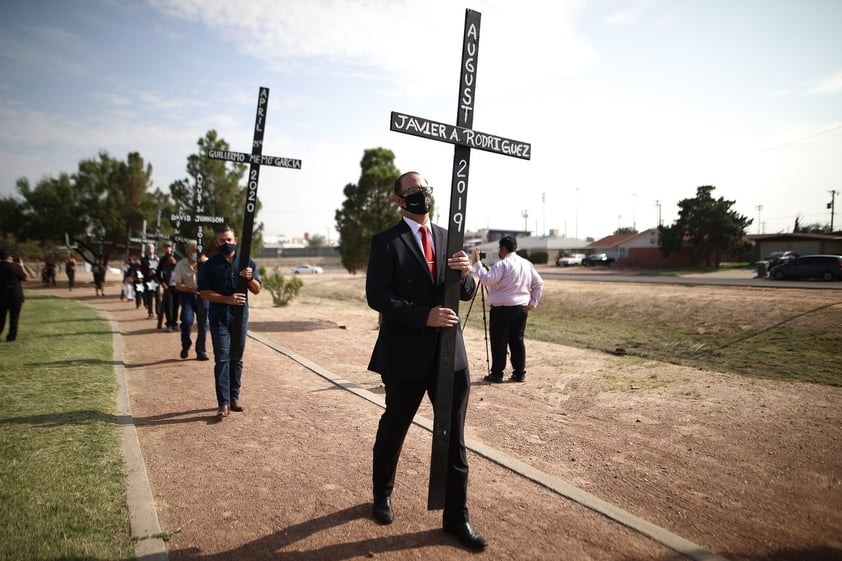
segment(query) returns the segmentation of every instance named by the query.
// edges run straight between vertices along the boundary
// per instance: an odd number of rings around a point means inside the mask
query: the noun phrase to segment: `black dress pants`
[[[525,370],[526,355],[525,351],[524,334],[527,322],[528,312],[526,306],[492,306],[490,313],[490,325],[489,329],[492,358],[491,374],[496,375],[502,375],[506,367],[507,347],[511,354],[511,362],[515,374],[523,374]]]
[[[394,485],[399,456],[409,427],[425,393],[429,395],[431,402],[435,404],[436,387],[434,370],[424,379],[405,379],[392,376],[382,376],[386,392],[386,409],[381,417],[373,450],[373,489],[375,497],[391,496]],[[464,428],[470,385],[469,373],[467,369],[454,372],[454,381],[445,503],[443,516],[445,521],[457,523],[468,521],[466,504],[467,496],[468,469],[464,435]]]
[[[7,313],[9,318],[9,329],[7,334],[6,341],[14,341],[17,335],[20,312],[22,308],[23,302],[15,299],[6,299],[0,299],[0,332],[1,334],[5,326]]]

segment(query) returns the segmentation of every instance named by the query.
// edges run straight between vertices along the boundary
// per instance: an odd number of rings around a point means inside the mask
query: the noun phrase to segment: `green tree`
[[[6,235],[13,235],[20,231],[24,223],[22,202],[11,196],[0,198],[0,233]]]
[[[639,233],[636,228],[625,226],[627,227],[621,227],[617,228],[614,232],[614,235],[629,234],[637,234]]]
[[[101,152],[97,158],[80,161],[78,172],[74,176],[74,183],[80,194],[81,211],[86,218],[87,226],[84,239],[77,237],[77,242],[88,248],[89,252],[84,252],[83,257],[87,259],[104,251],[103,258],[115,257],[124,251],[119,247],[128,245],[129,229],[134,237],[142,233],[144,219],[149,223],[156,223],[158,210],[165,212],[171,205],[168,196],[157,189],[150,192],[152,185],[152,167],[136,152],[129,153],[125,162],[112,158],[105,152]],[[106,240],[101,248],[99,239]],[[172,232],[162,227],[164,233]]]
[[[815,233],[832,234],[831,229],[829,223],[813,223],[802,226],[799,226],[797,220],[796,225],[793,231],[797,233]]]
[[[17,234],[20,240],[38,240],[46,244],[63,243],[65,232],[75,235],[84,233],[88,222],[88,215],[83,209],[83,196],[76,187],[72,177],[66,173],[61,173],[58,178],[44,177],[32,188],[27,178],[18,178],[17,189],[23,200],[20,207],[20,228]]]
[[[137,236],[143,231],[143,220],[156,215],[158,209],[172,206],[168,196],[156,188],[150,192],[152,185],[151,177],[152,169],[151,164],[145,165],[143,159],[138,152],[128,153],[128,158],[126,164],[121,162],[114,172],[114,179],[112,183],[116,188],[109,191],[106,201],[119,209],[118,215],[113,218],[114,235],[120,238],[131,229],[132,236]]]
[[[117,250],[117,245],[125,245],[129,227],[136,235],[141,231],[143,219],[170,204],[167,196],[157,190],[151,194],[151,166],[145,165],[142,157],[137,153],[129,153],[126,163],[115,159],[103,151],[97,157],[80,161],[75,174],[62,173],[56,178],[43,178],[33,187],[25,177],[17,181],[18,191],[23,199],[19,207],[20,226],[17,232],[21,239],[40,240],[43,248],[65,243],[65,234],[88,250],[79,252],[86,259],[113,256],[122,252]]]
[[[681,248],[686,240],[690,244],[691,262],[695,267],[703,263],[707,266],[713,265],[718,268],[724,256],[739,253],[742,249],[744,235],[752,220],[730,209],[735,203],[722,198],[714,199],[711,194],[715,186],[701,186],[697,188],[696,198],[679,201],[679,218],[670,226],[659,225],[662,254],[667,256]]]
[[[371,239],[374,234],[397,222],[401,215],[394,202],[393,184],[401,174],[394,164],[394,152],[384,148],[365,149],[360,165],[361,173],[358,184],[347,184],[344,189],[345,200],[335,214],[336,224],[340,239],[339,250],[342,265],[352,274],[365,269],[368,263]]]
[[[150,223],[157,220],[157,213],[160,208],[164,213],[170,205],[168,197],[159,190],[152,191],[152,166],[144,162],[140,154],[136,152],[129,153],[125,162],[111,158],[106,152],[101,152],[98,159],[83,160],[79,164],[79,170],[74,177],[76,186],[79,190],[88,220],[88,235],[101,236],[114,244],[126,244],[130,228],[133,236],[139,235],[143,230],[144,218]]]
[[[175,210],[191,214],[200,210],[202,214],[212,216],[223,216],[239,238],[242,234],[244,218],[244,207],[248,189],[247,183],[240,186],[248,168],[245,164],[231,163],[220,160],[211,160],[207,155],[209,150],[230,151],[230,145],[219,136],[216,130],[211,129],[197,142],[198,152],[188,156],[186,169],[188,177],[171,183],[169,188]],[[258,196],[255,212],[255,221],[252,237],[252,255],[260,251],[263,245],[263,224],[256,221],[258,213],[262,206]],[[196,210],[194,198],[199,176],[202,176],[202,208]],[[208,226],[202,231],[206,246],[213,237],[213,227]],[[193,238],[197,236],[196,228],[191,227],[190,231],[180,232],[184,237]]]
[[[314,234],[310,236],[309,235],[308,244],[311,247],[321,247],[326,245],[326,237],[321,234]]]

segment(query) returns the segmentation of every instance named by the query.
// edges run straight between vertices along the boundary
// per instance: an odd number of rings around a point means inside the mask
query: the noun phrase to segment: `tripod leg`
[[[465,318],[462,327],[464,329],[468,322],[471,311],[472,310],[475,299],[476,299],[477,291],[475,291],[468,309],[465,315]],[[483,285],[479,283],[481,288]]]
[[[485,295],[486,289],[484,285],[480,284],[481,290],[481,298],[482,308],[483,322],[485,345],[487,365],[487,373],[490,373],[490,362],[489,345],[488,328],[486,316],[486,306]]]

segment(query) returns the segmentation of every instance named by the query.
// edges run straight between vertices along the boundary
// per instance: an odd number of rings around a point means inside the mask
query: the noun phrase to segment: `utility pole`
[[[756,207],[756,208],[758,212],[758,232],[756,233],[760,234],[761,232],[761,212],[763,209],[763,205],[761,204]]]
[[[637,232],[636,227],[636,214],[635,210],[636,204],[636,199],[637,193],[633,193],[631,194],[632,198],[632,217],[633,223],[632,228],[634,232]]]
[[[546,193],[542,191],[542,215],[543,213],[542,220],[543,224],[542,231],[542,236],[546,236],[546,204],[545,206],[546,200]]]
[[[661,213],[661,204],[659,200],[655,200],[655,205],[657,209],[657,226],[661,226],[662,222]]]
[[[831,202],[827,204],[827,208],[831,210],[831,214],[830,231],[832,234],[834,231],[835,197],[837,190],[830,190],[832,197]]]
[[[524,220],[524,235],[527,231],[528,225],[527,218],[528,220],[528,212],[527,210],[523,210],[522,209],[521,214]]]

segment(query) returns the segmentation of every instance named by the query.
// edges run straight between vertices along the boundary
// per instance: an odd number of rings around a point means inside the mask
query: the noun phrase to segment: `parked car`
[[[319,274],[323,273],[323,267],[307,264],[301,264],[293,267],[293,274]]]
[[[599,253],[586,256],[582,261],[582,266],[594,266],[598,265],[609,266],[616,261],[613,257],[609,257],[606,253]]]
[[[582,262],[586,255],[579,253],[574,254],[564,255],[559,255],[556,261],[556,265],[564,267],[582,265]]]
[[[834,255],[808,255],[787,260],[781,264],[774,267],[769,275],[776,280],[807,278],[821,279],[826,281],[837,280],[842,280],[842,256]]]
[[[765,259],[768,269],[771,271],[772,268],[794,258],[798,257],[798,254],[791,251],[774,251],[769,254]]]

